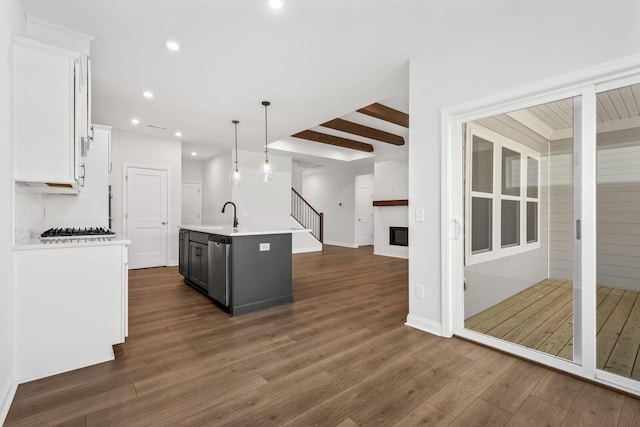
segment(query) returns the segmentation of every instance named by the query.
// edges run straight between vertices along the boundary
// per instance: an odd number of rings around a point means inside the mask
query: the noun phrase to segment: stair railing
[[[291,207],[291,216],[305,228],[310,229],[313,236],[322,243],[323,241],[323,213],[320,213],[309,204],[296,190],[292,188]]]

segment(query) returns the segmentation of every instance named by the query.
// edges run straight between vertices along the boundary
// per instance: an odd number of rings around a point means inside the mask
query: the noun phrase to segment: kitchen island
[[[244,227],[236,228],[217,226],[197,226],[185,225],[180,227],[179,270],[189,285],[213,299],[219,306],[227,311],[231,317],[293,302],[292,283],[292,233],[309,231],[304,229]]]

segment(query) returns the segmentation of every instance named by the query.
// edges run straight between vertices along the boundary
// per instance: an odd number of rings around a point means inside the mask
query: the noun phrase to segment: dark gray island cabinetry
[[[184,226],[180,228],[179,271],[189,285],[207,295],[219,305],[227,310],[230,316],[234,316],[293,302],[292,287],[292,245],[291,230],[232,229],[222,227]]]

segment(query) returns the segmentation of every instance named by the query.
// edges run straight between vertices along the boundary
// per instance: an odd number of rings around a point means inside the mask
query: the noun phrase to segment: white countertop
[[[248,236],[257,235],[280,234],[303,232],[308,232],[312,230],[302,228],[288,227],[290,228],[282,227],[243,227],[233,228],[228,226],[212,225],[209,226],[205,225],[202,226],[198,225],[182,225],[178,227],[187,230],[211,234],[215,234],[227,236]]]
[[[24,250],[47,249],[74,248],[98,246],[127,245],[131,244],[131,240],[121,238],[117,237],[110,239],[86,239],[79,237],[71,237],[67,239],[59,240],[52,240],[42,241],[38,238],[34,239],[17,242],[12,248],[17,251]]]

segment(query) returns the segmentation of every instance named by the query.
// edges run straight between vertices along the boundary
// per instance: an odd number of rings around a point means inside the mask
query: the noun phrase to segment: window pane
[[[473,140],[472,165],[472,191],[491,193],[493,192],[493,143],[474,135]]]
[[[502,247],[514,246],[520,244],[520,202],[511,200],[502,200],[501,205],[501,243]]]
[[[492,199],[473,197],[472,202],[471,219],[472,217],[472,235],[471,237],[472,253],[475,253],[491,251],[492,247]]]
[[[537,219],[538,209],[538,202],[527,202],[527,243],[538,242],[538,223]]]
[[[527,165],[527,197],[534,198],[538,198],[538,160],[537,160],[528,156],[527,160],[528,164]]]
[[[520,153],[503,147],[502,150],[502,194],[506,195],[519,196],[520,192],[521,159]]]

